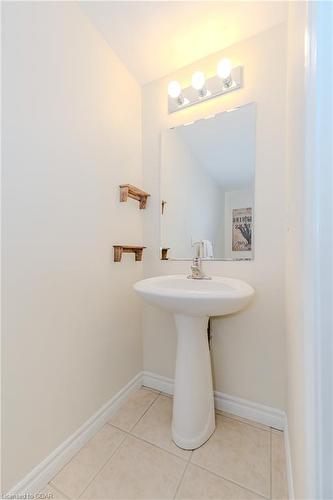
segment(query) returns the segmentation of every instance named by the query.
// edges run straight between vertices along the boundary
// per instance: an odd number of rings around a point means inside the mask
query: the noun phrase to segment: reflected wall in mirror
[[[254,254],[253,238],[255,149],[255,138],[256,105],[252,103],[247,105],[162,132],[161,163],[161,202],[163,206],[161,210],[161,248],[168,248],[168,259],[190,259],[198,255],[207,260],[251,260]]]

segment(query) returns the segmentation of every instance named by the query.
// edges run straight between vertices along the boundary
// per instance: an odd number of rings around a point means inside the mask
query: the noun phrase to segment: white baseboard
[[[293,483],[292,461],[291,460],[291,451],[289,435],[288,422],[286,418],[286,422],[284,430],[284,442],[285,446],[286,466],[287,479],[288,489],[288,496],[289,500],[293,500],[295,499]]]
[[[143,386],[163,392],[170,395],[173,395],[174,389],[174,380],[148,371],[143,372],[142,382]]]
[[[83,424],[80,428],[58,447],[45,459],[39,464],[13,488],[6,494],[7,498],[17,497],[26,494],[34,494],[44,488],[47,484],[63,467],[77,452],[85,444],[99,431],[125,401],[129,397],[131,393],[142,385],[142,372],[140,372],[98,411]]]
[[[215,406],[217,410],[224,411],[235,415],[244,418],[281,430],[285,429],[286,416],[284,412],[280,410],[233,396],[228,395],[214,390]],[[144,371],[143,374],[143,385],[163,392],[172,395],[173,393],[174,381],[172,379],[149,372]]]
[[[126,400],[132,392],[143,385],[150,388],[172,395],[174,383],[172,379],[149,372],[140,372],[107,403],[89,419],[73,434],[39,464],[6,494],[7,498],[27,494],[34,494],[44,488],[47,484],[63,467],[105,424]],[[292,489],[292,482],[289,439],[284,412],[276,409],[215,391],[215,405],[217,409],[282,430],[286,429],[285,437],[286,441],[287,468],[290,499],[295,498],[291,495]]]
[[[215,405],[216,409],[230,413],[243,418],[281,430],[284,430],[285,426],[285,413],[278,409],[233,396],[228,395],[214,390]]]

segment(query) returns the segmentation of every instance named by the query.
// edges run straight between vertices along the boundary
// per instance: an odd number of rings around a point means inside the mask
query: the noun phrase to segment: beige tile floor
[[[249,499],[287,499],[287,490],[284,453],[283,432],[219,412],[216,416],[216,430],[208,442],[193,452],[179,449],[171,440],[172,398],[142,387],[129,399],[117,413],[74,457],[52,480],[43,492],[53,499],[75,499],[79,498],[92,500],[149,499],[216,499],[244,500]]]

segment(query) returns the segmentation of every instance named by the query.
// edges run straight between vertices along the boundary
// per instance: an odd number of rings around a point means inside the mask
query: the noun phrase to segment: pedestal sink
[[[209,280],[189,279],[184,275],[174,275],[170,276],[160,276],[139,281],[134,285],[134,289],[150,304],[160,307],[173,313],[178,335],[172,425],[172,436],[175,443],[180,447],[186,449],[196,449],[209,439],[215,428],[215,418],[211,366],[207,334],[207,328],[209,317],[234,313],[245,307],[249,302],[254,293],[253,287],[240,280],[221,277],[213,277]]]

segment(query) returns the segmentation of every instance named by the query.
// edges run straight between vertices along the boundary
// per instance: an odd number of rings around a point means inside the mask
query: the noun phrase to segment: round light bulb
[[[174,98],[178,98],[181,94],[181,87],[178,81],[171,81],[168,86],[168,93],[170,97]]]
[[[205,77],[203,73],[198,71],[192,75],[192,87],[197,90],[200,90],[204,88],[205,84]]]
[[[217,66],[217,73],[220,78],[225,80],[229,78],[231,74],[231,71],[232,69],[230,60],[226,59],[224,59],[220,61]]]

